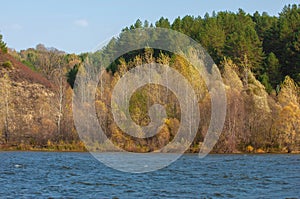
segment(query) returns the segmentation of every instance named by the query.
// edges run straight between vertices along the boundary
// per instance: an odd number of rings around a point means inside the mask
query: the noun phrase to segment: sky
[[[284,6],[288,4],[299,4],[299,1],[287,0],[182,0],[153,0],[149,1],[137,0],[56,0],[28,0],[24,1],[18,0],[0,0],[1,4],[0,19],[0,32],[3,36],[3,40],[7,43],[8,47],[18,50],[34,47],[38,44],[41,43],[48,47],[54,47],[69,53],[80,53],[93,51],[100,44],[119,34],[123,28],[132,24],[138,19],[143,21],[146,20],[154,24],[160,17],[166,17],[172,22],[178,16],[182,17],[186,15],[203,16],[207,13],[211,14],[214,11],[229,11],[236,12],[240,7],[246,12],[252,14],[256,11],[262,12],[264,11],[271,15],[278,16]]]

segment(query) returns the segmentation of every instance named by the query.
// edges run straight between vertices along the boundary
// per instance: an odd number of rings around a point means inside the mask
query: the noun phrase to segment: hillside
[[[1,117],[0,124],[1,127],[0,132],[0,148],[7,149],[42,149],[51,145],[51,140],[57,140],[57,123],[58,113],[56,93],[57,91],[57,87],[39,73],[33,71],[25,65],[8,54],[0,52],[0,88],[1,98],[0,105],[1,109],[0,116]]]
[[[0,62],[2,66],[1,68],[2,78],[4,73],[8,73],[11,80],[15,82],[20,82],[18,83],[24,82],[32,84],[38,84],[45,87],[46,89],[53,90],[54,88],[53,84],[40,74],[34,71],[33,71],[28,67],[19,61],[14,58],[14,57],[7,53],[4,53],[0,51]],[[4,63],[9,61],[12,65],[12,67],[6,67],[8,68],[3,67],[3,63]]]
[[[149,85],[138,89],[130,99],[129,112],[133,121],[140,126],[147,126],[151,121],[148,111],[151,104],[158,103],[165,107],[167,116],[160,128],[160,132],[155,136],[145,139],[138,138],[128,135],[120,129],[112,115],[111,99],[114,86],[128,71],[141,64],[157,63],[166,64],[183,75],[196,91],[201,118],[196,137],[188,151],[197,152],[203,143],[210,122],[211,112],[210,95],[202,79],[197,76],[191,64],[180,55],[159,49],[151,49],[145,45],[140,49],[116,56],[119,49],[130,49],[138,39],[125,34],[132,29],[154,27],[147,22],[143,22],[138,20],[133,25],[124,29],[117,38],[113,38],[103,49],[93,53],[67,54],[55,48],[48,48],[41,44],[19,52],[8,50],[0,38],[1,49],[0,58],[0,142],[1,148],[8,149],[85,150],[74,127],[72,103],[73,87],[79,70],[83,75],[82,80],[90,78],[84,66],[88,65],[92,66],[91,71],[97,72],[103,58],[119,57],[101,71],[101,80],[96,90],[95,104],[83,103],[87,109],[95,106],[99,123],[109,139],[116,145],[128,151],[139,152],[157,151],[171,141],[176,134],[181,122],[181,109],[175,95],[166,88],[156,85]],[[300,5],[290,5],[284,7],[278,18],[265,13],[261,14],[257,12],[251,15],[240,9],[235,13],[225,11],[202,17],[187,16],[175,19],[173,23],[162,17],[155,23],[155,27],[171,29],[185,34],[201,44],[211,56],[219,69],[225,85],[227,100],[226,117],[222,133],[212,152],[227,153],[254,152],[258,153],[271,152],[281,153],[300,152],[300,42]],[[99,142],[91,135],[88,141],[92,150],[104,151],[108,150],[106,143]],[[89,93],[90,84],[87,80],[83,85],[82,102]],[[138,42],[159,42],[161,38],[144,36]],[[85,111],[76,113],[83,118],[89,118]],[[84,132],[84,136],[90,135],[91,131],[87,127]],[[125,85],[122,93],[128,92]]]

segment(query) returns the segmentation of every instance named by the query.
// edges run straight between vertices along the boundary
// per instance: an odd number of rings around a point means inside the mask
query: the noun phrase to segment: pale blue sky
[[[240,8],[251,14],[257,11],[261,12],[265,11],[271,15],[277,15],[282,9],[284,5],[296,3],[299,4],[299,1],[291,0],[190,0],[153,0],[149,1],[135,0],[85,0],[28,0],[24,1],[20,0],[6,0],[1,2],[0,21],[0,32],[8,46],[17,50],[35,47],[38,43],[42,43],[49,47],[55,47],[70,53],[74,52],[79,53],[93,50],[98,44],[119,33],[121,29],[134,23],[137,19],[146,20],[153,23],[163,16],[168,18],[172,22],[176,17],[188,15],[203,16],[207,12],[211,14],[214,11],[224,11],[226,10],[235,12]]]

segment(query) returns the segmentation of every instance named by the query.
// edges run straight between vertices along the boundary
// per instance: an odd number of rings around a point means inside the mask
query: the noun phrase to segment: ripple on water
[[[8,153],[4,152],[0,154],[1,163],[0,166],[0,198],[7,196],[11,198],[111,198],[115,197],[122,198],[202,198],[246,198],[250,196],[254,198],[260,197],[271,198],[299,198],[300,174],[300,155],[292,155],[288,156],[280,155],[265,155],[261,156],[251,155],[246,156],[242,155],[216,155],[208,156],[203,159],[199,159],[197,155],[185,155],[177,161],[162,170],[144,174],[129,174],[116,171],[96,161],[92,156],[87,153],[44,153],[18,152]],[[107,158],[117,158],[118,154],[111,157],[107,154]]]

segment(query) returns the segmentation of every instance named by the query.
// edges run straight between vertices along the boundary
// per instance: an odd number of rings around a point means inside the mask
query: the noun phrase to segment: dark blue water
[[[154,172],[139,174],[124,173],[107,167],[93,158],[89,153],[56,153],[34,152],[0,152],[0,198],[300,198],[300,155],[210,155],[203,159],[199,159],[197,155],[185,155],[177,161],[168,167]]]

